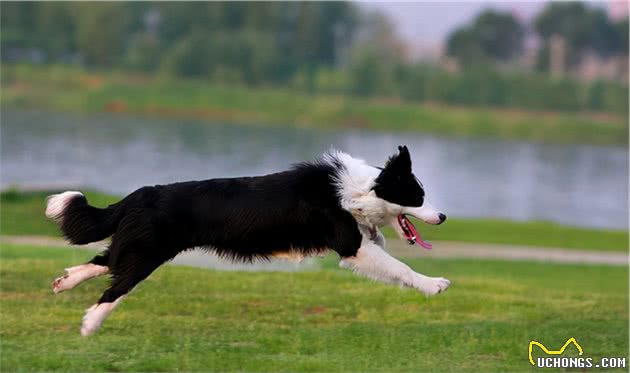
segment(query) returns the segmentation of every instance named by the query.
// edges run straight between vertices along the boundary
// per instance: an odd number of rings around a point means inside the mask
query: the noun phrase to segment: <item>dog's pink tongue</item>
[[[416,237],[416,243],[422,247],[428,250],[432,249],[432,244],[424,241],[422,240],[421,236],[415,228],[415,227],[411,222],[411,221],[407,219],[408,228],[409,228],[412,233],[412,235]]]

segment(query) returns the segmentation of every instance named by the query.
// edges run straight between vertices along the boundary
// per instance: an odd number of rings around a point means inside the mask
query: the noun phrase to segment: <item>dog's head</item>
[[[446,216],[431,206],[426,200],[423,186],[412,172],[412,164],[409,149],[405,146],[399,146],[399,153],[391,156],[376,179],[372,189],[377,197],[387,202],[387,210],[392,212],[389,222],[403,239],[405,239],[411,244],[417,243],[426,248],[430,248],[430,244],[423,242],[414,226],[406,216],[413,216],[429,224],[440,224],[446,220]]]

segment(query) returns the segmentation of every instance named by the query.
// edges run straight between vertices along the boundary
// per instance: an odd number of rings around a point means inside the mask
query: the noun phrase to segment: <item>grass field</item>
[[[576,337],[587,357],[628,356],[628,268],[462,260],[429,260],[407,261],[413,268],[429,275],[442,275],[451,279],[453,284],[447,293],[428,299],[417,292],[374,283],[337,268],[335,257],[322,260],[323,270],[314,272],[282,273],[256,272],[223,272],[172,266],[162,267],[135,290],[108,319],[99,333],[86,339],[78,334],[83,311],[96,300],[106,285],[105,279],[92,280],[69,292],[53,296],[49,283],[63,268],[88,259],[91,253],[80,250],[3,245],[0,251],[0,347],[0,371],[420,371],[534,371],[527,359],[528,342],[533,339],[557,349],[570,337]]]
[[[419,223],[417,225],[427,240],[439,240],[537,246],[576,249],[587,249],[624,252],[628,250],[628,231],[604,231],[563,226],[547,222],[515,222],[496,220],[470,220],[450,218],[446,223],[437,227]],[[55,224],[44,216],[46,196],[54,192],[30,192],[8,191],[0,194],[0,235],[34,235],[59,236],[59,231]],[[119,200],[120,198],[92,191],[84,191],[91,204],[102,207]],[[386,235],[394,236],[393,230],[385,230]]]
[[[418,131],[444,136],[492,137],[525,141],[564,143],[578,143],[627,146],[628,130],[626,118],[622,115],[603,113],[563,113],[497,109],[485,109],[399,102],[395,100],[359,99],[340,96],[312,95],[281,89],[212,85],[204,81],[177,80],[115,73],[89,73],[76,68],[3,65],[1,103],[5,105],[77,112],[112,112],[148,115],[196,118],[211,122],[240,123],[252,125],[330,128],[357,128],[392,131]]]

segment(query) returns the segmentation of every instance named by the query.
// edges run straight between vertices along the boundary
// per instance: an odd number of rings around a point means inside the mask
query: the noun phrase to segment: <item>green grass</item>
[[[507,220],[479,219],[463,219],[449,218],[443,225],[437,226],[422,225],[422,235],[430,240],[442,240],[481,243],[503,244],[576,249],[583,249],[628,252],[628,231],[610,231],[560,225],[555,223],[539,221],[521,222],[515,222]]]
[[[215,122],[326,128],[356,127],[365,129],[425,132],[443,136],[491,137],[527,141],[563,143],[580,143],[627,146],[628,130],[626,118],[620,115],[603,113],[562,113],[472,108],[396,102],[391,100],[359,99],[340,96],[311,95],[286,89],[262,88],[251,88],[210,84],[204,81],[179,80],[114,73],[89,73],[76,68],[58,67],[40,67],[7,65],[2,68],[2,104],[23,107],[31,107],[78,112],[97,112],[106,111],[160,116],[189,117]]]
[[[414,291],[370,282],[338,268],[333,257],[325,259],[321,271],[292,273],[248,272],[221,272],[174,266],[162,267],[132,293],[108,319],[99,333],[89,338],[79,337],[79,326],[84,310],[96,300],[106,285],[105,279],[92,280],[69,292],[54,296],[50,290],[50,282],[66,267],[88,259],[91,254],[85,250],[3,245],[0,251],[0,371],[382,371],[535,371],[528,362],[527,349],[530,340],[536,340],[557,349],[570,337],[575,337],[584,349],[585,357],[628,356],[628,268],[512,262],[452,260],[420,260],[407,262],[416,270],[431,275],[443,275],[454,282],[446,293],[428,299]]]
[[[46,218],[44,214],[47,196],[57,192],[34,191],[36,192],[25,192],[14,190],[9,190],[0,193],[0,234],[5,235],[30,235],[53,236],[60,236],[59,230],[56,224],[51,220]],[[96,206],[104,207],[119,200],[117,197],[93,191],[83,190],[90,203]]]
[[[517,222],[482,219],[476,220],[450,218],[445,224],[438,226],[430,226],[418,222],[416,226],[421,227],[423,237],[429,240],[441,240],[482,243],[521,245],[575,249],[588,249],[624,252],[628,250],[628,231],[605,231],[564,226],[547,222]],[[59,236],[59,231],[55,224],[44,216],[46,197],[55,192],[31,192],[10,191],[0,193],[0,235],[34,235]],[[91,204],[102,207],[115,202],[120,198],[93,191],[84,191]],[[393,230],[385,229],[386,236],[395,237]]]

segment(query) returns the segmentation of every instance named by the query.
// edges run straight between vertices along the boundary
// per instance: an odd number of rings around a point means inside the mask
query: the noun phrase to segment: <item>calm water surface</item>
[[[451,216],[505,218],[515,220],[547,220],[572,225],[626,229],[628,224],[628,154],[625,148],[572,145],[546,145],[485,140],[441,138],[422,134],[404,133],[392,134],[357,130],[321,131],[306,129],[262,128],[203,123],[191,120],[143,118],[100,114],[84,116],[8,109],[2,110],[1,155],[1,186],[19,185],[28,187],[67,186],[89,187],[122,195],[142,186],[194,179],[264,174],[285,169],[292,163],[313,158],[332,147],[346,151],[375,165],[382,165],[399,144],[407,144],[412,154],[415,173],[424,184],[430,201]]]

